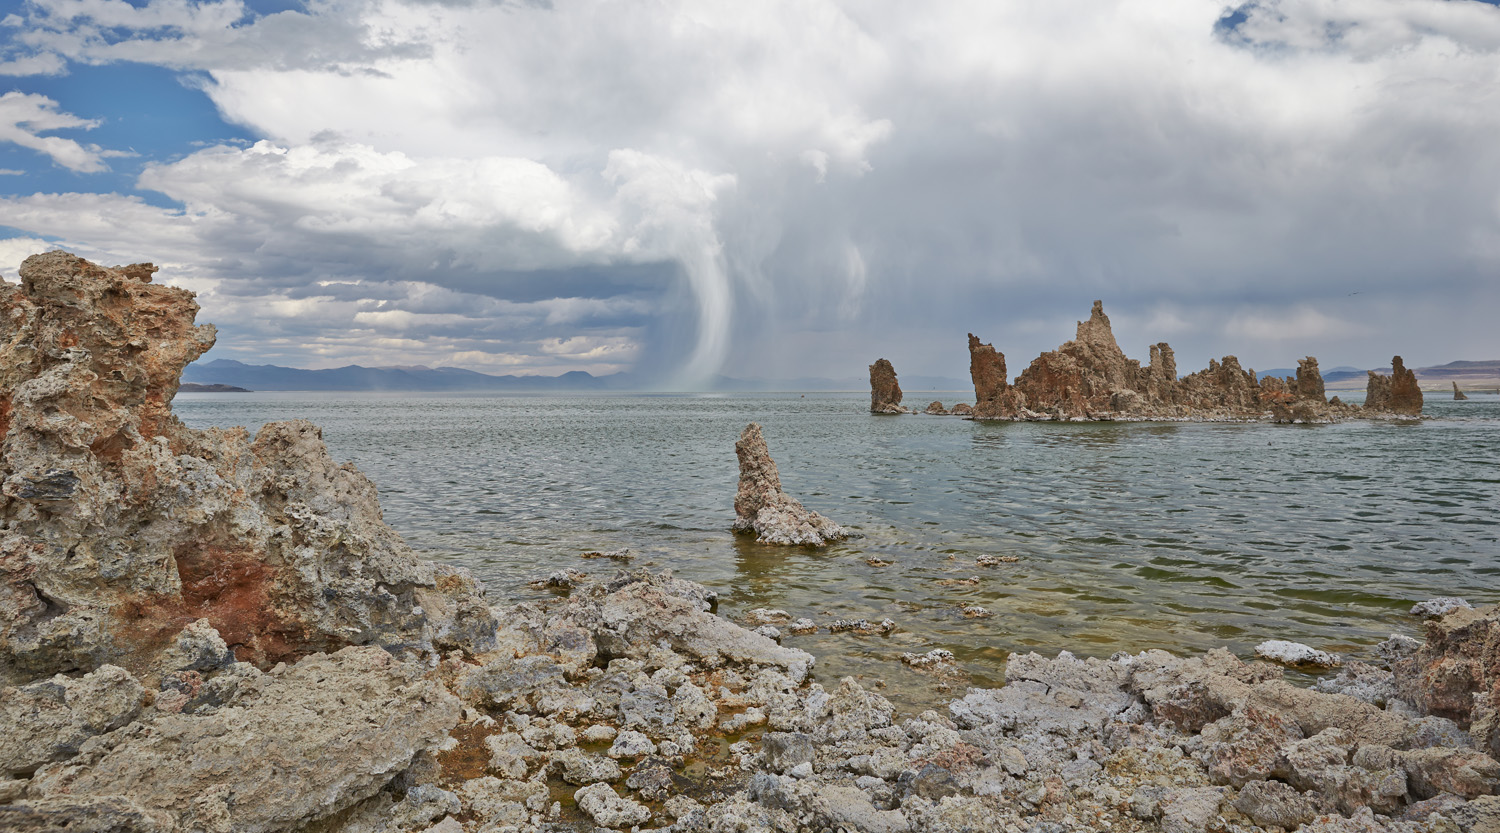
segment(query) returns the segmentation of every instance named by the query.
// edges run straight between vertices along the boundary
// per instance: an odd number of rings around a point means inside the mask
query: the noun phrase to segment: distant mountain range
[[[460,368],[413,366],[366,367],[357,365],[328,369],[311,370],[269,365],[253,365],[226,359],[190,364],[183,372],[182,382],[202,386],[228,386],[261,391],[547,392],[552,391],[626,391],[650,389],[641,379],[625,372],[596,377],[584,371],[573,371],[556,376],[486,374]],[[732,392],[781,391],[867,391],[868,379],[860,377],[831,378],[807,377],[777,380],[747,379],[719,376],[711,383],[710,390]],[[1457,361],[1434,367],[1414,369],[1419,381],[1434,386],[1450,383],[1491,386],[1500,385],[1500,360],[1483,361]],[[914,400],[922,392],[973,392],[970,380],[913,374],[900,379],[903,390]],[[1341,365],[1323,373],[1325,384],[1332,388],[1362,388],[1368,371]],[[1256,373],[1260,376],[1295,376],[1295,369],[1279,368]],[[1375,372],[1390,374],[1389,366]]]
[[[187,365],[182,377],[184,384],[229,386],[262,391],[365,391],[476,392],[619,391],[649,389],[638,377],[625,373],[595,376],[583,371],[573,371],[556,376],[520,375],[490,375],[460,368],[413,366],[366,367],[357,365],[328,369],[311,370],[269,365],[252,365],[233,360],[221,359]],[[811,391],[867,390],[869,380],[856,377],[837,379],[810,377],[780,380],[746,379],[719,376],[710,385],[711,390],[742,392],[786,390]],[[968,381],[944,377],[914,375],[901,381],[908,391],[927,390],[960,391],[972,388]]]

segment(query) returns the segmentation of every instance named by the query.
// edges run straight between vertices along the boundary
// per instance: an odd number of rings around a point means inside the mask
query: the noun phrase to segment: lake
[[[1414,602],[1443,594],[1493,603],[1500,564],[1500,397],[1482,394],[1458,403],[1430,394],[1426,420],[1309,426],[1187,423],[979,423],[950,417],[869,415],[868,394],[599,395],[443,395],[265,392],[249,394],[179,394],[174,409],[192,427],[247,425],[301,417],[319,424],[336,460],[351,460],[378,484],[386,519],[425,557],[469,566],[486,584],[492,602],[547,597],[526,582],[565,567],[607,578],[617,564],[579,558],[583,551],[631,548],[637,566],[664,568],[718,590],[726,617],[769,606],[825,624],[836,618],[894,619],[899,629],[885,638],[826,633],[784,640],[819,656],[817,677],[826,683],[849,673],[884,686],[893,700],[915,707],[941,696],[934,683],[897,663],[902,651],[953,650],[978,685],[998,684],[1011,651],[1097,655],[1156,648],[1186,653],[1223,645],[1246,657],[1262,639],[1284,638],[1355,655],[1393,633],[1420,635],[1420,623],[1405,613]],[[760,422],[788,493],[860,535],[822,551],[764,546],[730,532],[737,475],[734,442],[747,422]],[[915,400],[972,401],[972,394],[922,392]],[[984,555],[1013,556],[1016,562],[976,567]],[[993,617],[965,618],[964,605],[982,605]]]

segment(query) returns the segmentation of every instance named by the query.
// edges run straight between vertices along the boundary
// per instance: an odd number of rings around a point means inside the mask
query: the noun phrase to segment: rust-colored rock
[[[1454,401],[1464,401],[1468,400],[1467,395],[1460,389],[1456,382],[1452,382],[1453,390],[1453,397]]]
[[[880,414],[903,414],[909,411],[900,405],[903,397],[893,365],[887,359],[881,358],[869,367],[871,390],[871,413]]]
[[[951,412],[945,409],[941,401],[932,401],[922,413],[933,415],[947,415]]]
[[[239,657],[262,665],[351,644],[377,644],[398,652],[425,654],[472,638],[493,641],[494,622],[466,571],[420,561],[381,517],[374,485],[355,469],[330,460],[317,428],[303,421],[267,424],[253,441],[243,429],[195,431],[183,426],[169,409],[183,367],[214,344],[214,328],[193,324],[198,307],[188,291],[151,283],[150,263],[109,270],[61,251],[27,258],[20,285],[0,283],[0,395],[6,415],[0,458],[0,683],[92,670],[107,662],[141,674],[148,658],[196,619],[208,619]]]
[[[1095,300],[1089,319],[1078,323],[1075,338],[1035,359],[1011,386],[1005,383],[1003,355],[970,334],[971,370],[978,400],[972,417],[977,419],[1134,420],[1155,419],[1302,422],[1330,422],[1353,415],[1380,417],[1420,412],[1420,391],[1416,391],[1416,411],[1412,411],[1414,383],[1397,385],[1400,393],[1375,397],[1376,406],[1362,410],[1328,399],[1315,357],[1301,358],[1295,377],[1258,379],[1254,371],[1242,368],[1235,356],[1210,361],[1207,368],[1179,379],[1173,349],[1163,341],[1149,347],[1150,364],[1144,367],[1122,353],[1101,302]]]
[[[1299,360],[1295,381],[1294,396],[1297,401],[1322,405],[1327,403],[1325,389],[1316,358],[1310,356]]]
[[[1403,698],[1418,706],[1422,711],[1451,719],[1471,729],[1481,747],[1492,755],[1500,755],[1500,657],[1500,606],[1480,608],[1457,607],[1441,617],[1427,622],[1427,641],[1412,655],[1401,660],[1394,666],[1397,688]]]
[[[972,416],[983,419],[1013,419],[1018,417],[1025,408],[1025,398],[1009,384],[1004,354],[996,351],[992,345],[982,343],[974,334],[969,333],[968,341],[971,363],[971,377],[976,391],[976,402],[972,408]]]
[[[1364,407],[1367,411],[1400,415],[1419,416],[1423,406],[1423,395],[1413,372],[1405,367],[1401,356],[1394,356],[1392,360],[1392,374],[1388,377],[1369,370],[1366,399]]]

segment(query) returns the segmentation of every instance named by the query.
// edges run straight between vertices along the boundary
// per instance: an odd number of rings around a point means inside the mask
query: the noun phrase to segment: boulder
[[[901,406],[903,396],[892,363],[882,357],[869,367],[871,390],[871,414],[901,414],[908,413],[907,409]]]
[[[460,718],[460,703],[435,683],[418,679],[413,667],[399,663],[378,647],[353,647],[284,665],[243,685],[233,699],[208,715],[161,715],[148,724],[134,723],[85,742],[75,758],[39,768],[27,789],[26,806],[34,813],[66,818],[81,796],[96,801],[127,801],[164,813],[183,829],[221,829],[257,833],[284,829],[333,814],[375,794],[423,753],[438,750]]]
[[[1415,653],[1401,655],[1392,662],[1397,689],[1402,698],[1426,713],[1448,718],[1471,730],[1480,746],[1492,755],[1500,756],[1500,730],[1496,707],[1500,700],[1500,607],[1471,608],[1455,606],[1446,615],[1426,621],[1427,640]]]
[[[351,465],[333,462],[316,427],[302,420],[267,424],[253,440],[243,429],[189,430],[170,411],[183,367],[214,344],[214,327],[194,324],[197,307],[191,292],[152,283],[151,263],[109,269],[57,250],[28,258],[20,267],[21,285],[0,283],[0,685],[118,665],[152,683],[154,658],[190,624],[205,619],[236,657],[269,668],[277,662],[353,644],[372,644],[424,659],[456,646],[482,650],[493,644],[494,623],[472,577],[462,569],[421,562],[381,517],[375,485]]]
[[[738,532],[753,532],[762,544],[822,546],[830,542],[848,537],[849,532],[836,523],[809,509],[782,491],[777,467],[770,455],[759,424],[749,423],[735,445],[740,471],[738,490],[734,503],[737,517],[732,528]]]

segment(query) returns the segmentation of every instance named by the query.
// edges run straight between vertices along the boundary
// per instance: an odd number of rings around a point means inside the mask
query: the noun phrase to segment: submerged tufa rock
[[[466,646],[483,648],[495,625],[467,570],[420,561],[381,517],[375,485],[351,465],[331,461],[318,429],[304,420],[267,424],[253,440],[244,429],[189,430],[169,410],[183,367],[214,344],[215,330],[192,323],[198,308],[189,291],[153,284],[151,264],[107,269],[62,251],[27,258],[20,285],[0,283],[0,595],[0,685],[116,664],[138,675],[151,673],[150,656],[170,645],[186,625],[205,618],[239,658],[268,668],[277,662],[352,644],[377,644],[397,653],[435,657],[438,650]]]
[[[733,526],[734,531],[755,532],[760,542],[769,544],[822,546],[831,541],[848,537],[849,533],[836,523],[802,506],[799,502],[782,491],[777,466],[770,456],[759,425],[750,422],[735,445],[741,473],[735,503],[737,518]]]
[[[904,414],[910,412],[900,404],[903,397],[893,365],[882,357],[869,367],[871,390],[871,414]]]

